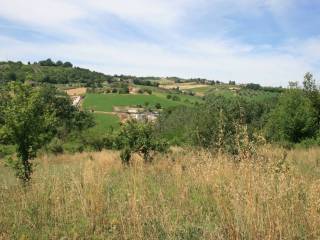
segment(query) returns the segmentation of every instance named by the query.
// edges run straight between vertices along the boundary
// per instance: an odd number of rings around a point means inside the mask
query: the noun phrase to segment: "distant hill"
[[[80,84],[89,87],[99,87],[104,82],[112,82],[114,77],[112,76],[82,68],[77,67],[73,67],[72,63],[68,62],[64,63],[60,61],[54,62],[49,59],[48,60],[25,64],[21,62],[14,62],[10,61],[6,62],[0,62],[0,83],[3,83],[11,81],[18,81],[23,82],[28,81],[38,83],[67,84]]]
[[[12,81],[29,82],[36,84],[45,83],[78,86],[93,88],[100,88],[111,83],[124,83],[154,87],[163,87],[163,85],[173,85],[187,83],[198,84],[208,86],[216,85],[236,86],[236,81],[229,81],[229,83],[224,83],[218,80],[209,80],[201,78],[195,78],[187,79],[176,77],[167,77],[165,78],[152,76],[146,77],[139,77],[128,75],[109,75],[83,68],[73,66],[71,62],[54,61],[48,59],[37,62],[25,64],[21,62],[5,61],[7,62],[0,62],[0,84]],[[284,88],[266,87],[261,86],[258,84],[251,83],[247,84],[237,85],[252,90],[261,90],[273,92],[282,92]]]
[[[101,87],[103,83],[109,83],[122,81],[123,82],[131,82],[138,85],[159,86],[158,82],[165,80],[178,83],[187,82],[209,83],[214,83],[214,81],[209,81],[205,79],[186,79],[175,77],[170,77],[164,78],[151,76],[149,77],[139,77],[127,75],[108,75],[94,71],[78,67],[74,67],[72,63],[59,61],[56,62],[49,59],[37,62],[25,64],[21,62],[5,61],[7,62],[0,62],[0,83],[4,83],[12,81],[16,81],[23,82],[27,81],[37,83],[66,84],[76,84],[88,87]]]

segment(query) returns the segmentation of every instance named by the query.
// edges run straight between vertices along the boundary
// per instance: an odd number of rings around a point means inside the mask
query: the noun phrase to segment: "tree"
[[[56,66],[63,66],[63,62],[59,60],[56,62]]]
[[[305,93],[306,96],[308,97],[317,113],[317,122],[319,126],[320,124],[320,91],[316,84],[316,80],[314,79],[312,74],[308,72],[308,73],[305,74],[303,84],[303,89]]]
[[[121,144],[122,151],[121,152],[121,158],[124,163],[129,164],[132,153],[137,153],[142,156],[146,163],[152,161],[153,155],[157,152],[165,152],[168,148],[168,144],[162,139],[155,136],[153,126],[151,123],[146,123],[138,122],[133,120],[128,122],[121,128],[119,136]]]
[[[6,108],[3,111],[5,124],[2,126],[1,139],[5,138],[10,142],[16,145],[17,160],[12,160],[10,163],[16,172],[16,176],[24,182],[28,182],[31,178],[32,170],[32,163],[29,161],[34,158],[38,150],[52,139],[55,133],[57,120],[55,109],[44,100],[48,97],[42,89],[34,89],[28,85],[16,84],[11,84],[9,88],[10,94],[10,98]]]
[[[310,101],[301,90],[297,89],[291,89],[286,92],[282,94],[276,107],[271,113],[266,126],[266,137],[270,140],[281,142],[298,143],[305,139],[314,137],[316,133],[317,129],[316,121],[317,117],[317,114]]]
[[[81,131],[94,125],[92,116],[88,113],[79,111],[76,107],[72,106],[70,98],[64,93],[58,92],[56,88],[46,86],[34,88],[26,84],[12,83],[7,87],[6,91],[0,93],[0,100],[5,99],[7,103],[0,105],[0,142],[16,145],[17,159],[11,159],[8,163],[16,172],[16,176],[26,183],[30,181],[33,170],[31,160],[36,157],[38,150],[47,144],[56,136],[62,137],[74,130]]]
[[[73,66],[73,64],[69,62],[65,62],[64,64],[63,62],[63,67],[70,68],[74,67]]]

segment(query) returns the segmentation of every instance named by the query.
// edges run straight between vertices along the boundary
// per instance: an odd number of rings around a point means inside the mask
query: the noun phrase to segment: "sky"
[[[227,82],[231,80],[241,83],[257,83],[267,86],[287,86],[289,81],[302,81],[304,73],[310,71],[320,80],[320,0],[314,0],[27,0],[0,0],[0,61],[37,61],[49,58],[56,60],[70,61],[75,65],[110,74],[127,74],[139,76],[158,76],[162,77],[173,76],[188,78],[198,77]]]

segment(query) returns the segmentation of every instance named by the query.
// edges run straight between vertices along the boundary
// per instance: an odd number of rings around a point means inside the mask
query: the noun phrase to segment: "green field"
[[[94,115],[96,123],[96,126],[91,130],[97,133],[100,133],[105,132],[112,128],[114,129],[118,129],[120,125],[119,124],[119,119],[116,115],[104,114],[95,113]]]
[[[174,106],[181,105],[186,103],[179,101],[168,100],[165,95],[157,94],[158,95],[151,94],[153,95],[141,95],[119,94],[87,94],[83,104],[84,109],[92,109],[97,111],[112,112],[113,110],[113,106],[129,106],[144,105],[147,101],[152,108],[155,104],[160,103],[163,108]],[[183,99],[183,97],[180,98]]]

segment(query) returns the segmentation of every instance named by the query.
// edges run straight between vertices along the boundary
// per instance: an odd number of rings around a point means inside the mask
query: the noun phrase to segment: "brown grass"
[[[258,152],[258,157],[246,159],[239,163],[235,162],[232,157],[224,155],[214,155],[208,152],[190,150],[186,151],[180,150],[167,155],[159,156],[152,165],[144,165],[137,156],[133,164],[130,168],[122,167],[117,152],[85,153],[55,157],[45,156],[38,160],[38,164],[31,187],[23,188],[15,181],[10,181],[10,174],[0,177],[0,239],[216,239],[320,239],[320,149],[286,151],[269,147],[265,147]]]
[[[167,84],[161,85],[158,87],[168,89],[173,89],[179,87],[180,90],[188,90],[197,88],[208,87],[208,85],[200,84],[198,84],[194,82],[189,82],[191,83],[183,83]]]
[[[86,94],[87,88],[82,87],[80,88],[75,88],[66,90],[66,93],[70,96],[77,96]]]

